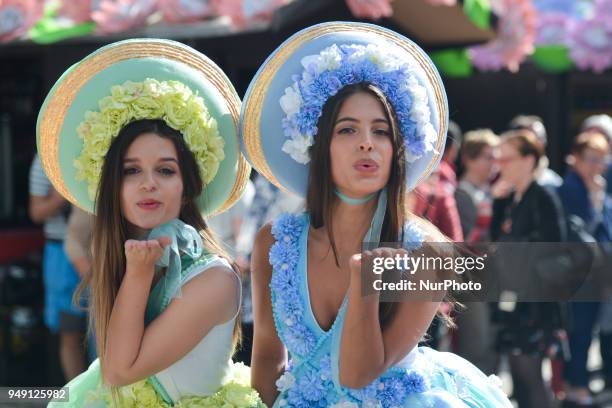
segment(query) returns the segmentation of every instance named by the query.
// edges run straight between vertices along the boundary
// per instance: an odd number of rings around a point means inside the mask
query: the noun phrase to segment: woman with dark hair
[[[509,197],[495,200],[493,204],[493,217],[491,221],[491,239],[495,241],[516,242],[559,242],[564,238],[565,232],[562,209],[557,197],[536,182],[536,172],[539,161],[543,154],[543,147],[531,132],[516,130],[502,134],[496,159],[500,172],[500,181],[511,187],[513,191]],[[521,407],[551,407],[550,394],[545,385],[541,373],[542,359],[557,341],[556,335],[562,327],[561,323],[559,305],[555,303],[518,302],[514,310],[497,310],[495,315],[500,327],[497,340],[497,347],[500,352],[508,354],[513,381],[513,394]]]
[[[509,401],[497,385],[468,362],[452,354],[417,346],[437,312],[441,297],[414,297],[403,303],[379,302],[380,292],[368,289],[367,277],[360,269],[375,257],[393,257],[444,239],[442,235],[430,224],[404,212],[404,194],[433,169],[443,150],[447,119],[445,94],[436,70],[419,48],[400,35],[373,25],[349,23],[328,23],[305,29],[287,40],[263,65],[248,89],[242,115],[243,144],[251,162],[272,182],[306,197],[306,214],[285,214],[262,228],[257,237],[252,258],[254,336],[252,384],[267,405],[298,407],[324,406],[329,407],[510,407]],[[380,248],[382,242],[400,242],[401,249]],[[360,254],[363,243],[377,248]]]
[[[237,127],[239,101],[221,70],[202,54],[179,43],[161,40],[139,40],[114,43],[92,54],[62,76],[48,96],[40,114],[38,142],[45,168],[61,195],[94,214],[92,271],[82,283],[91,287],[90,311],[94,322],[98,360],[68,384],[69,398],[56,393],[52,407],[134,406],[141,407],[195,406],[222,407],[241,399],[247,407],[261,406],[256,392],[249,387],[246,367],[232,364],[231,357],[240,336],[241,283],[237,270],[210,233],[202,215],[224,210],[238,198],[247,179],[248,165],[239,157]],[[113,64],[129,65],[127,72]],[[199,71],[190,68],[196,61]]]

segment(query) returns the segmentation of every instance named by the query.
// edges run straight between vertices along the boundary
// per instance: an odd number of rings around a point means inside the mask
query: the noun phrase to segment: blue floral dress
[[[335,320],[329,331],[324,331],[315,320],[309,300],[307,277],[307,245],[309,225],[309,216],[284,214],[273,223],[272,233],[276,241],[271,248],[269,256],[273,271],[270,284],[275,325],[280,338],[289,352],[290,360],[285,372],[276,382],[280,393],[273,407],[325,407],[346,408],[369,407],[433,407],[513,407],[501,388],[500,380],[495,376],[487,377],[469,362],[451,353],[438,352],[426,347],[416,347],[400,362],[388,370],[366,387],[361,389],[350,389],[341,385],[339,379],[339,347],[347,303],[346,297]],[[404,227],[404,242],[421,244],[424,235],[416,224],[409,223]]]

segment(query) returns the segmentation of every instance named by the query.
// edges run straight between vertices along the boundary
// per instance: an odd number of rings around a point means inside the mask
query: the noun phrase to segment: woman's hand
[[[494,199],[501,199],[507,197],[512,193],[513,187],[510,183],[505,180],[500,178],[492,185],[491,189],[491,193]]]
[[[373,288],[373,282],[378,279],[381,279],[382,272],[377,272],[373,267],[381,268],[385,266],[385,261],[390,265],[392,261],[386,261],[388,258],[393,260],[393,268],[388,269],[396,269],[397,262],[396,259],[403,259],[408,253],[405,249],[401,248],[380,247],[373,250],[355,254],[349,259],[349,266],[351,277],[351,286],[361,292],[361,287],[365,284]],[[382,259],[375,264],[375,259]],[[379,293],[373,289],[373,293]],[[364,265],[367,270],[362,269]],[[366,272],[365,276],[362,272]],[[400,266],[402,265],[400,260]]]
[[[351,388],[365,387],[406,356],[417,345],[429,326],[437,310],[439,302],[423,301],[416,299],[397,303],[392,319],[386,322],[384,331],[381,326],[379,312],[379,291],[375,290],[374,280],[380,279],[385,269],[407,269],[404,261],[408,252],[404,249],[383,247],[352,256],[349,263],[351,275],[347,307],[340,346],[339,371],[339,380],[342,385]],[[375,295],[369,298],[376,301],[367,301],[364,295],[371,294]],[[383,258],[381,260],[374,262],[374,258]],[[366,273],[362,273],[362,268],[367,268]],[[362,357],[355,359],[357,355]]]
[[[124,245],[125,251],[127,271],[135,272],[145,270],[152,270],[156,262],[162,257],[164,250],[171,242],[170,238],[166,237],[161,237],[158,239],[142,241],[136,240],[127,240]]]

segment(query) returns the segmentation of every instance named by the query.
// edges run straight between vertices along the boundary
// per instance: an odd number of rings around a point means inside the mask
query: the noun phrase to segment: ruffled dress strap
[[[317,343],[317,336],[304,321],[304,315],[305,307],[300,290],[302,274],[298,271],[304,243],[307,238],[308,226],[308,218],[307,214],[294,215],[285,213],[278,217],[272,224],[272,233],[276,241],[271,247],[269,253],[269,260],[273,270],[270,284],[273,314],[276,329],[279,336],[294,359],[300,360],[311,352]]]

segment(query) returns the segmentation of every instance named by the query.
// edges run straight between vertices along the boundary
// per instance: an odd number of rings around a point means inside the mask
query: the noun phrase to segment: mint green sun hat
[[[94,212],[94,202],[103,161],[112,140],[126,123],[141,119],[162,119],[169,125],[182,133],[199,166],[204,184],[203,192],[197,201],[203,215],[210,216],[224,211],[239,199],[248,180],[251,168],[240,152],[239,132],[240,100],[230,81],[216,64],[197,50],[175,41],[155,39],[133,39],[118,42],[102,47],[71,67],[60,77],[47,96],[39,113],[37,124],[37,142],[39,155],[45,171],[56,190],[73,204],[89,212]]]

